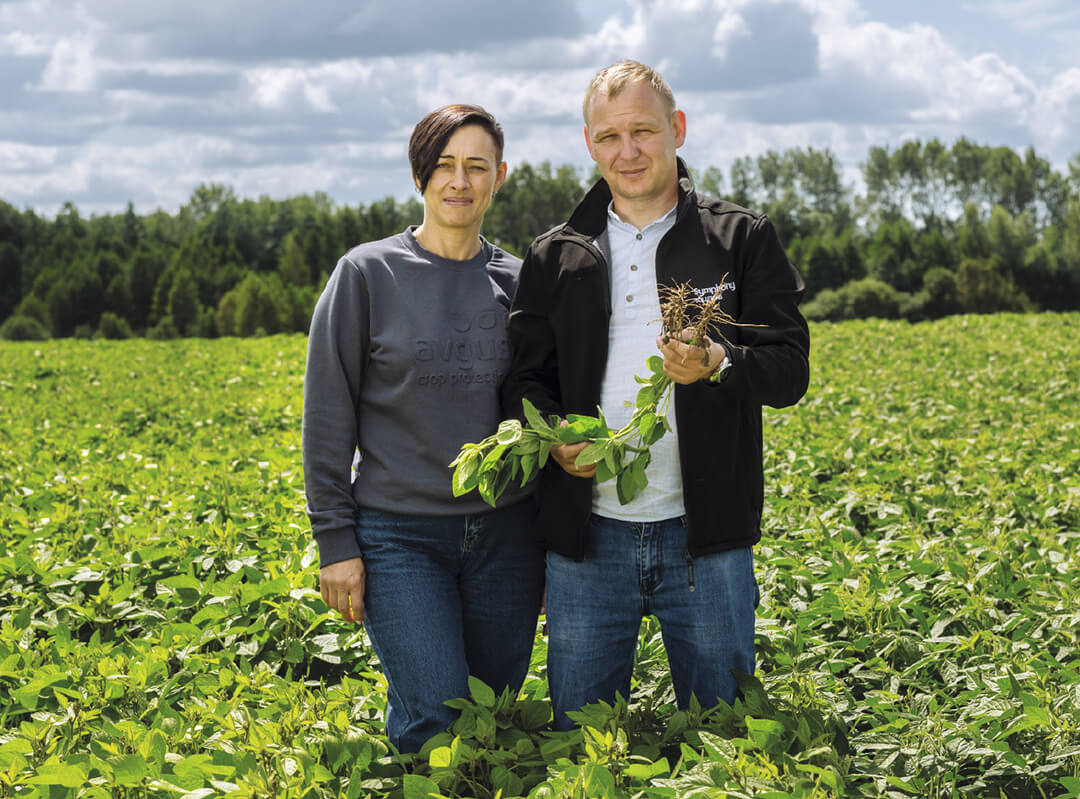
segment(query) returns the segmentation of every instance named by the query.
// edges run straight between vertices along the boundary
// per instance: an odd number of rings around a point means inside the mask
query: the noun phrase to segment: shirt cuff
[[[333,563],[358,557],[362,554],[358,545],[354,529],[350,527],[346,527],[323,532],[315,536],[319,550],[320,560],[320,569]]]

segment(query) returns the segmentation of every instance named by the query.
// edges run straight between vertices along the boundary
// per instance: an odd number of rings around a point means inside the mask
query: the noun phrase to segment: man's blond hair
[[[590,106],[593,96],[599,93],[610,99],[621,93],[627,86],[641,82],[650,85],[661,100],[667,115],[673,114],[676,108],[673,94],[666,80],[655,70],[648,66],[632,60],[622,60],[603,69],[594,76],[586,91],[582,108],[584,120],[587,126]]]

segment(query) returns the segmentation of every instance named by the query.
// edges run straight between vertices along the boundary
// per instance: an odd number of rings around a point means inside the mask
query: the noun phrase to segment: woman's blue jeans
[[[417,752],[425,741],[453,723],[459,713],[443,704],[448,699],[469,696],[468,675],[474,675],[499,692],[505,687],[520,689],[528,668],[545,577],[543,553],[532,533],[536,505],[530,498],[513,505],[477,515],[429,517],[360,509],[355,530],[366,569],[365,625],[388,682],[387,737],[402,752]]]
[[[556,729],[567,730],[574,725],[565,714],[593,701],[613,701],[617,692],[628,699],[641,618],[653,613],[660,624],[679,708],[686,708],[693,693],[704,707],[714,706],[719,699],[732,704],[738,689],[732,670],[754,673],[754,619],[759,597],[750,547],[689,558],[683,518],[650,523],[627,522],[593,515],[590,521],[584,561],[578,562],[550,551],[547,555],[548,676]]]

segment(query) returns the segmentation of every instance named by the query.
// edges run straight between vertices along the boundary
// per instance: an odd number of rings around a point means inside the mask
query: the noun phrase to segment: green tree
[[[278,271],[286,285],[294,286],[305,286],[311,282],[311,272],[310,268],[294,232],[290,232],[285,238],[278,264]]]
[[[177,272],[170,286],[167,304],[168,314],[177,330],[183,335],[193,335],[197,333],[201,307],[199,300],[198,289],[196,282],[190,271],[185,268],[181,268]]]
[[[515,254],[523,255],[534,238],[566,219],[583,195],[584,191],[576,170],[566,164],[553,172],[550,162],[544,162],[536,168],[526,163],[512,170],[490,206],[484,221],[484,230],[488,237]]]
[[[0,242],[0,321],[11,314],[22,298],[22,275],[23,271],[21,250],[13,243],[5,240]]]
[[[55,336],[62,337],[70,336],[81,326],[86,326],[92,329],[96,328],[98,320],[103,309],[104,292],[99,275],[89,266],[84,263],[80,263],[58,276],[46,296],[52,331]]]
[[[990,260],[969,258],[962,262],[957,273],[957,287],[960,302],[965,311],[972,313],[992,313],[1002,311],[1027,311],[1033,308],[1029,299],[1018,289],[1010,276],[1004,273]]]

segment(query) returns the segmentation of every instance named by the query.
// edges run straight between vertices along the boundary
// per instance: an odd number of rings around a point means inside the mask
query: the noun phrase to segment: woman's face
[[[443,228],[479,228],[493,193],[502,185],[506,174],[506,164],[496,161],[496,145],[490,134],[478,125],[465,125],[455,131],[445,145],[423,195],[425,208],[424,225],[434,224]]]

